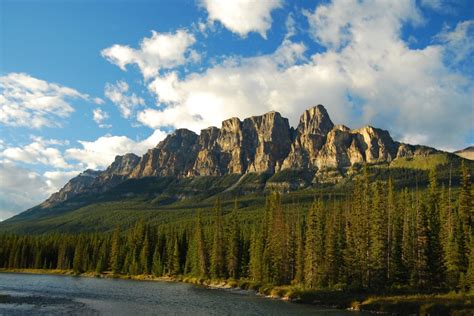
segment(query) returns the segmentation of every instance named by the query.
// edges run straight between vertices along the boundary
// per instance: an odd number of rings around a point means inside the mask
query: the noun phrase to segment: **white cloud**
[[[139,50],[130,47],[117,44],[103,50],[101,53],[108,61],[118,66],[125,71],[128,64],[136,64],[139,68],[144,78],[147,79],[158,75],[161,69],[170,69],[186,63],[190,54],[192,56],[190,61],[194,61],[198,58],[195,51],[189,49],[196,41],[194,36],[185,30],[179,30],[174,33],[159,33],[152,30],[152,36],[148,38],[144,38],[140,44]]]
[[[64,169],[71,168],[71,165],[66,162],[60,150],[50,146],[53,145],[62,145],[63,143],[57,140],[47,140],[37,137],[33,137],[33,142],[25,146],[13,147],[8,147],[2,151],[0,151],[0,158],[10,161],[20,162],[30,164],[38,164],[52,166]]]
[[[0,163],[0,190],[2,193],[0,196],[0,218],[3,220],[30,207],[34,206],[39,201],[48,196],[44,189],[46,186],[40,174],[24,168],[22,168],[12,163],[4,163]]]
[[[74,110],[69,100],[74,99],[81,99],[88,100],[90,96],[80,93],[73,89],[34,78],[24,73],[10,73],[0,78],[0,122],[6,125],[34,128],[40,128],[44,126],[53,127],[59,127],[63,119],[69,117]]]
[[[312,12],[306,12],[314,38],[328,49],[324,52],[316,53],[309,58],[305,57],[305,45],[285,39],[281,46],[272,54],[255,57],[230,57],[201,73],[192,73],[181,79],[172,73],[157,78],[147,86],[156,95],[162,109],[147,109],[137,114],[138,121],[155,129],[165,126],[189,128],[196,131],[211,125],[219,126],[222,120],[233,116],[244,117],[263,113],[270,110],[278,110],[295,124],[304,109],[317,103],[325,104],[334,120],[354,127],[370,124],[390,130],[395,138],[422,141],[426,144],[442,148],[461,147],[474,119],[472,109],[474,86],[472,80],[450,68],[445,62],[446,45],[430,45],[422,49],[412,49],[401,39],[401,29],[406,23],[421,24],[423,20],[414,1],[343,1],[337,0],[329,4],[320,5]]]
[[[107,83],[104,92],[105,96],[118,106],[119,110],[121,114],[124,118],[128,118],[132,115],[135,108],[141,105],[145,104],[144,100],[136,95],[135,93],[131,93],[130,95],[126,95],[129,89],[129,87],[127,83],[123,81],[119,81],[114,84]]]
[[[435,11],[444,14],[455,14],[460,8],[461,1],[457,0],[421,0],[420,5],[423,7],[434,10]]]
[[[125,136],[103,136],[93,141],[77,141],[81,144],[81,148],[70,148],[66,150],[65,155],[68,159],[78,161],[82,168],[103,169],[113,162],[116,155],[122,155],[126,153],[134,153],[138,155],[142,155],[149,149],[156,146],[166,135],[165,133],[157,129],[152,135],[145,139],[140,141],[135,141]]]
[[[265,0],[261,1],[245,0],[235,0],[231,1],[225,0],[202,0],[201,3],[208,13],[208,17],[210,21],[219,21],[225,27],[231,31],[238,34],[244,38],[249,32],[257,32],[264,38],[266,38],[266,33],[271,27],[272,21],[271,12],[276,9],[282,7],[283,4],[281,0]]]
[[[0,192],[3,192],[0,196],[0,221],[8,218],[38,204],[43,201],[51,194],[57,191],[71,178],[77,175],[79,171],[50,171],[42,174],[20,166],[11,162],[0,162]]]
[[[109,124],[103,124],[103,122],[109,118],[109,117],[108,113],[100,108],[97,108],[93,110],[93,120],[98,124],[100,128],[109,128],[112,126]]]
[[[287,73],[288,67],[304,60],[304,54],[306,47],[300,43],[295,43],[285,40],[278,50],[270,55],[251,58],[229,58],[223,64],[209,69],[204,74],[194,74],[179,82],[178,75],[170,74],[163,78],[158,78],[149,84],[149,89],[156,94],[159,102],[170,104],[164,110],[147,109],[139,113],[137,117],[140,122],[153,128],[168,126],[175,127],[185,127],[198,132],[201,129],[211,125],[219,126],[222,120],[234,116],[244,117],[250,115],[260,114],[264,111],[271,110],[279,110],[288,115],[298,111],[290,106],[298,106],[298,98],[303,97],[305,105],[300,105],[301,109],[309,105],[309,87],[299,95],[294,95],[292,91],[285,95],[284,90],[293,90],[295,87],[288,87],[289,83],[298,84],[297,73],[291,74]],[[283,96],[277,96],[281,91]]]
[[[98,105],[101,105],[105,103],[106,102],[102,99],[97,97],[93,99],[93,102]]]
[[[384,1],[368,0],[364,1],[352,0],[336,0],[329,4],[318,6],[313,13],[305,12],[309,22],[311,34],[315,40],[324,46],[330,48],[339,49],[348,44],[369,44],[373,43],[379,47],[397,40],[399,37],[401,27],[404,22],[410,22],[416,24],[420,24],[423,20],[416,6],[416,2],[411,0],[393,1]]]
[[[474,60],[474,20],[469,20],[467,21],[459,22],[453,30],[446,25],[444,26],[442,31],[434,39],[442,43],[447,55],[447,62],[449,63],[458,64],[463,61],[468,61],[472,65],[474,65],[473,58]]]
[[[8,218],[40,203],[53,193],[63,187],[69,180],[77,175],[86,168],[103,169],[113,162],[116,155],[132,152],[140,155],[156,145],[165,137],[165,133],[158,130],[145,139],[136,141],[124,136],[103,136],[94,141],[79,141],[81,147],[67,149],[63,152],[50,146],[66,146],[69,142],[52,139],[44,139],[40,137],[32,136],[33,142],[23,147],[9,147],[0,139],[0,144],[5,148],[0,153],[0,221]],[[33,171],[24,164],[41,164],[48,170],[44,172]]]

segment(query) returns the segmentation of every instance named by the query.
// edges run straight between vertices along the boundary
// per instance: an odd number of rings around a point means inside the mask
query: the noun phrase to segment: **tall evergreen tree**
[[[376,182],[373,187],[372,211],[372,215],[370,235],[370,272],[371,276],[370,280],[369,287],[379,289],[386,285],[387,277],[388,238],[388,233],[387,222],[388,218],[387,213],[386,202],[384,198],[385,194],[382,183]]]
[[[121,240],[120,231],[120,227],[121,226],[117,225],[113,233],[112,237],[111,244],[110,265],[113,273],[118,273],[121,271],[122,265]]]
[[[204,240],[202,222],[201,217],[201,213],[202,212],[198,211],[197,216],[197,220],[194,235],[195,246],[194,265],[194,274],[201,277],[207,277],[207,262],[206,249]]]
[[[238,220],[238,214],[237,201],[235,201],[233,211],[231,212],[229,220],[227,226],[227,253],[226,251],[227,259],[227,269],[229,277],[234,278],[238,278],[239,268],[240,246],[240,232]]]
[[[151,262],[152,256],[151,258],[150,241],[148,235],[149,235],[147,230],[145,233],[145,237],[143,243],[142,250],[141,248],[140,256],[141,272],[144,274],[150,274],[151,270]]]
[[[214,211],[214,219],[213,242],[211,255],[210,270],[211,276],[214,278],[219,278],[224,277],[225,262],[224,249],[224,236],[223,225],[222,210],[220,200],[220,198],[218,197],[215,204]]]
[[[325,220],[323,216],[323,210],[322,201],[320,200],[315,202],[310,209],[307,220],[307,224],[305,232],[306,236],[305,241],[305,258],[304,265],[305,269],[304,282],[306,287],[313,288],[323,285],[324,269],[323,270],[324,258],[324,232],[323,228],[325,224]]]

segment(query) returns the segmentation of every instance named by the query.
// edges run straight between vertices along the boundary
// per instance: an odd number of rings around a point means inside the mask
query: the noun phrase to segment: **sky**
[[[168,0],[162,1],[140,0],[36,0],[0,0],[0,220],[6,219],[39,203],[85,169],[105,169],[117,155],[132,152],[141,155],[177,128],[187,128],[197,132],[209,126],[220,126],[222,120],[236,116],[242,119],[274,110],[289,118],[295,127],[303,110],[317,104],[324,104],[335,123],[355,128],[368,124],[388,130],[394,139],[414,144],[422,144],[450,151],[474,144],[474,0],[338,0],[329,1],[239,0]]]

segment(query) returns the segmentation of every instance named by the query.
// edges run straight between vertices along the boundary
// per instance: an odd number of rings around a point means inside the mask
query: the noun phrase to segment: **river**
[[[153,282],[111,279],[106,279],[52,275],[42,275],[7,273],[0,273],[0,315],[62,315],[66,314],[93,315],[191,315],[195,316],[204,315],[357,315],[357,313],[342,310],[326,309],[314,306],[267,299],[256,295],[248,291],[212,289],[174,282]],[[1,298],[2,295],[10,295],[7,300]]]

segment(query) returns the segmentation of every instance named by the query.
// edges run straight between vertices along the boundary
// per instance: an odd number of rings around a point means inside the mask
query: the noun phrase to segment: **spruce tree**
[[[227,265],[227,269],[229,277],[234,278],[238,278],[239,267],[240,245],[240,232],[238,220],[238,216],[237,201],[235,201],[233,210],[230,215],[230,218],[227,225],[227,253],[226,251],[227,259],[226,257]]]
[[[459,213],[462,223],[464,234],[469,242],[470,242],[474,235],[474,217],[472,190],[471,185],[471,181],[469,171],[465,164],[463,159],[461,167],[461,190],[459,196]]]
[[[148,235],[148,232],[145,232],[145,238],[143,242],[143,245],[140,254],[141,273],[149,275],[151,271],[151,264],[150,260],[151,258],[150,243]]]
[[[371,276],[370,280],[369,287],[379,289],[386,285],[387,277],[387,269],[388,247],[387,243],[388,239],[387,219],[385,193],[381,182],[375,182],[373,188],[372,211],[372,215],[370,235],[370,272]]]
[[[443,258],[443,252],[440,240],[440,233],[441,229],[439,203],[439,191],[437,183],[437,178],[436,169],[431,169],[429,175],[429,180],[430,180],[428,188],[429,192],[428,197],[428,218],[429,240],[429,256],[433,286],[435,284],[439,286],[445,281],[445,268]]]
[[[121,240],[120,231],[120,227],[121,226],[117,225],[114,231],[112,236],[111,245],[110,260],[111,260],[110,264],[112,271],[114,274],[122,272],[121,271],[122,265]]]
[[[85,272],[84,265],[84,260],[85,258],[83,256],[85,247],[83,238],[79,238],[76,244],[75,248],[73,264],[73,269],[74,273],[81,273]]]
[[[193,270],[195,275],[202,277],[207,277],[207,262],[206,249],[204,239],[202,223],[201,217],[201,213],[199,210],[197,214],[196,225],[194,235],[194,249],[195,253],[194,258],[194,268]]]
[[[161,259],[160,250],[158,246],[158,244],[155,248],[153,256],[152,265],[152,274],[156,277],[158,277],[163,275],[163,265]]]
[[[294,282],[298,284],[302,284],[304,277],[304,259],[305,261],[304,254],[304,221],[299,218],[296,222],[296,230],[295,234],[296,238],[295,245],[296,243],[295,262],[295,275]]]
[[[324,254],[324,233],[321,228],[325,225],[323,217],[323,210],[322,201],[320,200],[315,202],[310,209],[307,220],[307,224],[305,232],[306,236],[305,241],[305,258],[304,265],[305,271],[304,275],[305,285],[308,288],[315,288],[322,285],[322,281],[323,273],[322,269]]]
[[[218,197],[215,204],[214,211],[214,218],[213,241],[212,250],[211,254],[210,273],[213,278],[220,278],[224,276],[225,259],[224,254],[224,236],[223,227],[222,210],[220,200],[220,198]]]
[[[180,274],[181,270],[180,257],[180,252],[178,239],[177,235],[174,239],[174,243],[172,249],[171,264],[170,268],[170,272],[172,275],[176,275]]]

